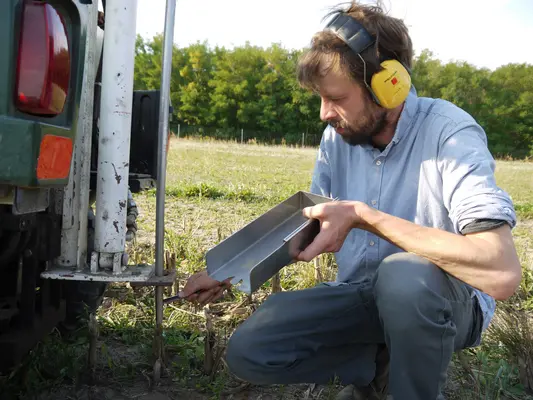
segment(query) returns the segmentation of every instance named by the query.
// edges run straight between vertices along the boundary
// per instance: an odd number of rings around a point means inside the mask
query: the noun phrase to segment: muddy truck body
[[[112,282],[129,282],[156,287],[156,301],[161,308],[162,285],[170,285],[173,277],[163,276],[162,265],[128,265],[126,244],[135,235],[137,210],[132,193],[155,187],[163,195],[168,137],[170,63],[175,2],[168,1],[165,34],[165,51],[161,90],[133,91],[137,0],[107,0],[97,4],[97,0],[1,0],[0,5],[0,117],[0,282],[0,370],[4,371],[19,363],[38,342],[55,328],[67,330],[99,307],[106,286]],[[162,264],[162,232],[164,199],[158,199],[158,231],[156,260]]]

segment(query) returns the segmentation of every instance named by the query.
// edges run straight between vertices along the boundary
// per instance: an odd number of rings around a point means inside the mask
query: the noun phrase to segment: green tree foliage
[[[423,96],[443,98],[450,101],[469,112],[483,127],[487,134],[491,151],[498,156],[511,156],[517,158],[529,157],[533,156],[533,66],[525,64],[511,64],[502,66],[492,72],[486,69],[478,69],[467,63],[449,63],[444,65],[433,57],[432,53],[426,50],[416,58],[413,68],[413,80],[419,95]]]
[[[211,49],[206,42],[194,44],[184,48],[174,47],[171,92],[171,98],[174,109],[174,125],[201,127],[215,136],[236,138],[241,129],[251,133],[259,141],[296,143],[304,132],[319,138],[325,126],[319,119],[320,99],[299,87],[295,73],[297,61],[303,50],[288,50],[275,43],[266,49],[249,44],[231,49],[216,47]],[[533,66],[524,64],[508,64],[493,71],[477,68],[465,62],[443,63],[426,50],[415,58],[412,71],[414,84],[420,96],[443,98],[454,103],[474,116],[487,133],[491,150],[497,157],[509,156],[520,158],[533,156]],[[139,36],[136,43],[135,90],[155,89],[159,87],[161,72],[162,35],[147,41]]]

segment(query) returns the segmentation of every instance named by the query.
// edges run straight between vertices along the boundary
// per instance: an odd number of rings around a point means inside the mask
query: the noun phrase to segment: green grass
[[[211,247],[298,190],[309,190],[316,150],[308,149],[200,141],[172,140],[169,158],[166,212],[166,249],[176,254],[179,279],[182,285],[190,274],[205,267],[204,254]],[[250,299],[238,292],[205,310],[197,309],[193,305],[176,303],[165,308],[165,340],[169,367],[159,388],[174,398],[226,398],[220,395],[238,385],[221,365],[209,374],[204,367],[207,317],[213,323],[216,336],[215,353],[222,349],[232,330],[256,308],[271,293],[268,283]],[[146,391],[151,378],[151,356],[154,320],[154,297],[151,288],[133,290],[125,285],[114,285],[109,291],[98,316],[101,348],[92,386],[111,388],[130,398]],[[450,399],[527,399],[519,378],[518,364],[521,356],[531,350],[526,332],[519,329],[521,323],[516,315],[522,317],[533,308],[533,279],[526,272],[520,293],[501,307],[506,312],[498,314],[499,328],[487,332],[482,346],[467,352],[460,359],[456,356],[450,372],[450,383],[447,391]],[[87,335],[82,332],[74,342],[66,342],[55,332],[36,351],[10,380],[9,390],[23,393],[48,392],[53,399],[62,391],[77,390],[86,382]],[[533,163],[498,161],[496,177],[499,185],[510,194],[515,202],[520,221],[514,233],[520,258],[526,271],[533,266]],[[155,197],[152,191],[135,196],[140,208],[138,239],[130,249],[131,263],[151,262],[154,256],[155,212]],[[283,269],[280,274],[282,290],[296,290],[317,284],[313,263],[298,263]],[[264,388],[249,388],[248,398],[259,398],[263,394],[285,399],[302,399],[308,386],[299,386]],[[323,280],[334,280],[335,264],[331,255],[321,256],[321,271]],[[316,388],[310,398],[319,399],[333,398],[335,387]],[[43,375],[43,368],[53,372]]]
[[[496,169],[496,179],[498,184],[511,195],[518,215],[522,219],[533,219],[533,162],[507,161],[498,161]]]
[[[298,190],[308,190],[310,184],[315,152],[313,149],[306,149],[252,145],[243,146],[231,143],[225,143],[206,141],[201,142],[191,141],[181,141],[185,146],[179,146],[174,143],[172,147],[173,151],[168,163],[168,186],[169,192],[201,185],[211,188],[215,188],[222,193],[239,193],[246,192],[261,198],[274,199],[286,198]]]

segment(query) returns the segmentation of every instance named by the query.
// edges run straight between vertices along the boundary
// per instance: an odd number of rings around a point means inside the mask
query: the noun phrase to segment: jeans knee
[[[250,373],[253,369],[252,366],[257,363],[251,358],[255,344],[253,338],[252,332],[247,332],[246,328],[241,326],[233,333],[228,342],[226,350],[225,359],[227,365],[232,374],[243,380],[249,381],[250,382],[254,380]]]
[[[225,361],[230,371],[236,376],[241,379],[254,384],[267,384],[276,383],[284,373],[287,366],[293,361],[287,351],[276,342],[275,316],[280,305],[279,296],[272,296],[254,313],[236,329],[229,339],[226,350]]]
[[[432,314],[436,314],[436,308],[443,308],[444,302],[440,295],[440,291],[445,283],[446,278],[444,272],[434,264],[416,255],[408,253],[398,253],[385,258],[378,268],[375,280],[374,293],[381,320],[390,328],[402,330],[407,329],[414,329],[423,319],[432,318]]]

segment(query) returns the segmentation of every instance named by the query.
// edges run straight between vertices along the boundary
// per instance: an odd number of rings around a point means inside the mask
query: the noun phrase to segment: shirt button
[[[369,241],[370,246],[374,246],[375,244],[375,242],[371,240],[370,243]]]
[[[376,166],[377,164],[378,166],[382,164],[381,160],[377,160],[376,162]]]
[[[375,206],[377,203],[377,201],[376,200],[372,200],[371,203],[371,204]]]

